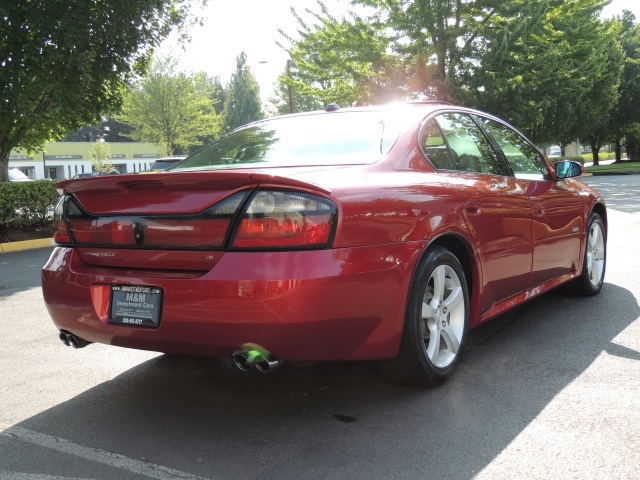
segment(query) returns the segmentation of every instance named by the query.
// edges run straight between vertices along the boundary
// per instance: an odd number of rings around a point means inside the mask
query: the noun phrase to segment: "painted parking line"
[[[41,433],[31,430],[16,426],[3,428],[0,435],[46,448],[87,460],[152,478],[162,480],[176,479],[193,480],[205,480],[204,478],[184,472],[159,465],[130,458],[123,455],[109,452],[101,449],[84,446],[65,439]]]
[[[93,480],[89,478],[84,478],[84,479],[76,477],[57,476],[42,474],[38,474],[18,472],[0,471],[0,478],[4,480]]]

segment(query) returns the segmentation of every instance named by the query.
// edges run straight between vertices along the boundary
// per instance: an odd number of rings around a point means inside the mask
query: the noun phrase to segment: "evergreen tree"
[[[264,118],[261,103],[258,83],[255,77],[246,63],[247,58],[245,53],[241,52],[237,57],[236,62],[236,69],[232,76],[229,84],[226,89],[226,97],[223,117],[224,131],[229,131],[251,122]]]

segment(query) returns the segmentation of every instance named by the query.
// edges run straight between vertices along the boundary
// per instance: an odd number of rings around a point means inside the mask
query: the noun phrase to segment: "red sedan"
[[[336,110],[278,117],[239,128],[165,172],[151,176],[125,175],[61,181],[58,185],[61,197],[56,209],[56,247],[42,271],[44,300],[64,343],[78,348],[92,342],[170,353],[234,358],[241,369],[271,370],[284,361],[360,360],[381,359],[384,372],[396,382],[435,386],[448,378],[459,363],[469,329],[568,281],[581,293],[592,296],[600,291],[605,274],[607,217],[604,201],[598,193],[573,178],[583,173],[581,164],[564,160],[553,166],[519,131],[489,114],[445,104],[425,102],[398,106]]]

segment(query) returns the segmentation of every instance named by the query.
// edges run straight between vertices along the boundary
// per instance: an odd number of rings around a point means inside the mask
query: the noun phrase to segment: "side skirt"
[[[578,276],[578,272],[571,272],[546,282],[497,304],[480,316],[478,324],[481,324],[517,306],[541,295],[574,278]]]

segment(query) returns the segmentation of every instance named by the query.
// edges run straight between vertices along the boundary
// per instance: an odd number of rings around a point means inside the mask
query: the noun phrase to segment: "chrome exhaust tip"
[[[255,355],[251,355],[251,351],[236,351],[232,353],[232,358],[234,361],[236,366],[242,371],[247,372],[250,370],[253,363],[255,359]]]
[[[66,346],[70,346],[70,344],[67,338],[67,334],[63,332],[60,332],[59,334],[59,338],[63,343]]]
[[[265,373],[271,372],[284,363],[283,361],[270,354],[261,354],[256,356],[255,361],[255,365],[258,371]]]
[[[87,341],[80,338],[71,333],[63,331],[60,331],[59,336],[60,340],[62,341],[65,346],[69,346],[75,349],[83,348],[88,345],[92,343],[92,342]]]
[[[80,348],[80,343],[79,339],[72,334],[68,334],[67,336],[67,340],[69,344],[72,348],[76,349]]]
[[[265,373],[272,371],[284,362],[263,349],[257,348],[242,348],[244,349],[234,351],[231,356],[236,366],[242,371],[248,372],[254,364],[258,371]],[[255,344],[251,344],[250,345],[255,346]]]

